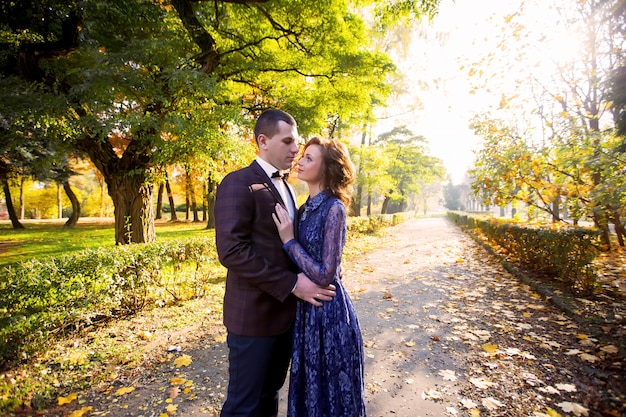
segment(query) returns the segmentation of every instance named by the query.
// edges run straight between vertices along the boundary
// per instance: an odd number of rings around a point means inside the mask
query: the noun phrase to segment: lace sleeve
[[[285,244],[285,248],[292,259],[298,266],[312,281],[321,286],[326,286],[332,283],[338,275],[338,270],[341,262],[343,246],[345,241],[346,219],[346,212],[343,204],[334,204],[330,209],[327,217],[324,223],[324,240],[322,246],[322,251],[321,262],[317,262],[313,257],[309,255],[299,243],[293,240]]]

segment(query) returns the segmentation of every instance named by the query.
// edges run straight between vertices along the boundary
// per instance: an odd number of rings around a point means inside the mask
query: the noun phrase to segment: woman
[[[294,227],[287,211],[280,205],[276,205],[276,212],[273,216],[286,251],[299,268],[314,282],[323,287],[333,283],[336,288],[336,296],[319,307],[303,302],[298,302],[295,317],[288,406],[288,417],[314,417],[361,417],[366,415],[363,378],[364,360],[362,337],[355,311],[348,295],[339,278],[340,264],[347,231],[347,210],[355,177],[355,172],[346,147],[338,141],[316,138],[311,139],[305,146],[297,165],[298,178],[308,184],[309,196],[306,202],[298,211],[296,228],[298,239],[294,239]]]

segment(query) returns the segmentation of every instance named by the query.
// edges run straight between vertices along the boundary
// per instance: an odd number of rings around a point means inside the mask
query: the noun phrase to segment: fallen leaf
[[[571,392],[576,392],[577,390],[575,385],[573,384],[558,384],[558,383],[554,385],[558,390],[562,391]]]
[[[540,391],[545,393],[554,395],[556,394],[560,394],[560,391],[557,389],[551,386],[546,386],[548,387],[540,387],[539,390]]]
[[[612,345],[609,345],[602,347],[600,350],[606,353],[612,354],[616,354],[618,353],[618,349],[616,346]]]
[[[434,389],[426,389],[428,390],[422,392],[422,399],[428,400],[432,400],[434,401],[442,399],[442,396],[440,392]]]
[[[174,365],[177,367],[187,366],[191,364],[192,363],[192,359],[191,356],[187,355],[183,355],[174,360]]]
[[[178,386],[174,386],[168,390],[168,396],[170,399],[174,399],[179,396],[180,390]]]
[[[547,407],[547,413],[549,416],[550,417],[561,417],[561,414],[559,413],[555,410],[549,407]]]
[[[58,405],[60,406],[65,404],[69,404],[75,400],[76,400],[77,396],[77,394],[75,393],[71,393],[73,394],[70,394],[66,397],[58,397]]]
[[[494,410],[503,406],[501,402],[497,400],[492,397],[490,397],[482,399],[482,405],[486,408],[490,410]]]
[[[583,352],[580,356],[581,359],[588,362],[594,363],[600,360],[600,358],[596,356],[590,354],[584,353]]]
[[[457,379],[457,377],[455,375],[455,371],[451,370],[440,370],[438,374],[443,377],[444,380],[451,381],[456,381]]]
[[[497,345],[491,344],[483,344],[482,347],[483,350],[491,355],[494,355],[498,350],[498,349]]]
[[[137,335],[143,340],[148,340],[152,337],[152,333],[148,331],[142,331]]]
[[[167,406],[166,407],[165,409],[169,415],[177,414],[176,413],[178,405],[176,404],[171,404]]]
[[[93,410],[93,407],[91,406],[85,406],[80,409],[76,410],[69,415],[68,417],[81,417]]]
[[[587,416],[588,414],[588,409],[584,407],[579,404],[570,402],[563,402],[556,404],[562,409],[566,412],[570,412],[574,413],[575,416],[582,416],[580,415]]]
[[[467,398],[464,398],[460,401],[463,406],[468,409],[476,408],[479,405],[472,400]]]
[[[114,395],[117,396],[119,396],[127,394],[133,392],[135,389],[135,387],[122,387],[124,388],[119,388],[119,389],[115,391]]]
[[[446,407],[446,412],[451,415],[457,415],[457,411],[456,408],[447,406],[449,407]]]
[[[174,377],[170,379],[170,383],[173,385],[180,385],[185,383],[186,381],[186,379],[179,377]]]
[[[491,335],[489,331],[485,330],[473,330],[472,333],[479,337],[481,340],[486,341],[490,339],[491,337]]]
[[[489,388],[490,387],[494,385],[494,383],[485,379],[486,378],[470,378],[470,382],[478,388],[483,389]]]
[[[75,365],[81,365],[85,363],[89,357],[89,353],[82,351],[77,350],[72,352],[71,352],[68,357],[68,362]]]
[[[412,347],[416,345],[416,342],[412,341],[407,341],[406,343],[405,341],[405,346],[410,347]]]

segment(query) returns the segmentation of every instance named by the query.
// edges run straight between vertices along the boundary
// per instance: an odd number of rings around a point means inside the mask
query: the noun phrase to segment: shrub
[[[0,365],[25,357],[43,348],[49,338],[70,333],[95,323],[135,313],[147,307],[178,302],[203,295],[210,278],[219,267],[213,239],[207,237],[175,242],[120,246],[91,250],[44,261],[33,260],[5,268],[4,277],[0,284]]]
[[[597,280],[596,274],[591,265],[599,253],[598,249],[600,232],[594,230],[577,227],[565,227],[559,228],[521,225],[497,219],[482,219],[450,212],[448,216],[458,225],[470,230],[478,228],[484,236],[493,242],[504,251],[508,259],[519,264],[526,269],[534,271],[559,281],[573,289],[579,289],[586,293],[591,292],[595,287]]]

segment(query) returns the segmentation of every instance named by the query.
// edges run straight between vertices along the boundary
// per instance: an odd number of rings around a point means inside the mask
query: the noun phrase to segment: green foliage
[[[465,204],[463,199],[467,194],[467,185],[463,184],[457,185],[451,183],[451,182],[445,185],[443,192],[444,200],[444,206],[449,210],[465,210]]]
[[[585,228],[573,227],[567,227],[559,228],[522,225],[492,218],[486,219],[449,212],[448,216],[457,224],[471,230],[476,229],[480,230],[485,237],[496,244],[509,260],[550,279],[557,280],[573,290],[588,293],[593,291],[597,282],[596,274],[591,265],[599,253],[599,232]]]
[[[382,167],[378,166],[374,168],[377,172],[368,172],[364,174],[371,177],[377,177],[383,174],[388,180],[388,186],[384,191],[385,197],[394,203],[403,210],[407,205],[411,195],[420,195],[422,185],[431,183],[443,179],[445,172],[442,161],[438,158],[429,155],[426,146],[426,138],[418,136],[402,125],[380,135],[372,146],[387,161]],[[364,167],[372,167],[371,162]]]
[[[361,234],[369,235],[378,233],[380,231],[384,228],[395,224],[394,221],[398,219],[394,216],[384,215],[374,215],[376,216],[364,217],[350,217],[348,223],[348,232],[356,235]]]
[[[43,261],[33,260],[4,268],[3,273],[4,278],[0,283],[0,362],[5,363],[28,356],[40,350],[49,338],[68,334],[96,323],[135,313],[139,310],[157,305],[167,305],[203,295],[210,278],[219,267],[212,237],[201,237],[182,241],[92,249]]]

